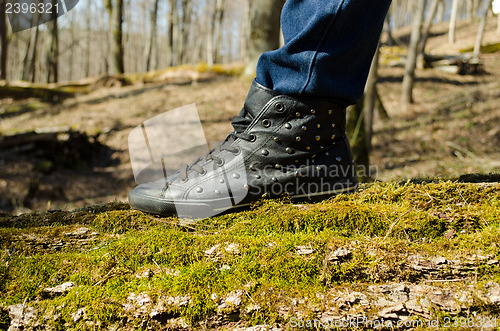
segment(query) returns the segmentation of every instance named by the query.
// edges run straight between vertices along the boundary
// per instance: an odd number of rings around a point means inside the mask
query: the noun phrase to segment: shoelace
[[[194,170],[201,175],[206,174],[206,170],[198,164],[204,160],[208,161],[212,160],[218,165],[223,166],[223,160],[216,155],[220,154],[223,151],[227,151],[237,155],[240,151],[240,149],[231,145],[235,140],[239,138],[250,142],[253,138],[253,134],[243,133],[252,120],[250,117],[235,116],[232,121],[234,131],[227,136],[225,140],[203,157],[197,159],[190,164],[186,165],[181,168],[179,178],[183,181],[188,181],[188,174],[190,170]]]

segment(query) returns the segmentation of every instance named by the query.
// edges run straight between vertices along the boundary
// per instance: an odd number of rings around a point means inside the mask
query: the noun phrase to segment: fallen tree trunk
[[[447,72],[462,75],[471,75],[480,74],[484,73],[483,62],[469,54],[451,55],[434,55],[426,54],[424,57],[424,68],[433,68]]]

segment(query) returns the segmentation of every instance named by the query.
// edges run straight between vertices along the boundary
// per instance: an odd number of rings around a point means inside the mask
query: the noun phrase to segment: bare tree
[[[1,51],[0,66],[0,79],[5,80],[7,79],[7,69],[8,47],[7,28],[6,5],[6,0],[0,0],[0,41],[1,47],[2,53]]]
[[[285,0],[255,0],[251,2],[250,15],[250,39],[249,56],[250,60],[245,71],[245,76],[254,76],[258,59],[262,53],[279,48],[280,42],[280,14]]]
[[[485,0],[484,2],[484,6],[482,9],[481,17],[481,21],[476,41],[473,53],[474,58],[477,59],[479,58],[481,46],[483,38],[486,25],[487,17],[491,6],[492,0]]]
[[[413,89],[418,51],[419,43],[421,39],[421,33],[427,0],[418,0],[416,12],[413,19],[413,26],[410,41],[404,78],[403,79],[401,102],[402,107],[406,109],[409,104],[413,103]]]
[[[453,0],[451,14],[449,25],[449,43],[451,44],[455,43],[456,39],[455,35],[455,31],[457,16],[458,14],[459,0]]]
[[[442,0],[433,0],[428,16],[424,26],[423,29],[420,45],[419,49],[418,58],[417,60],[421,67],[423,67],[424,58],[425,54],[425,50],[430,31],[431,26],[437,12],[437,11],[439,4]]]
[[[92,0],[87,0],[88,2],[88,7],[86,15],[86,27],[87,31],[86,46],[85,70],[85,77],[88,77],[90,74],[90,67],[91,61],[90,61],[92,50]]]
[[[373,59],[365,88],[364,105],[363,104],[364,111],[366,118],[365,122],[366,130],[366,140],[368,154],[371,150],[372,144],[374,112],[376,104],[378,91],[377,93],[378,70],[379,64],[379,55],[380,41]]]
[[[49,51],[47,55],[47,83],[58,82],[59,74],[59,40],[58,19],[57,12],[54,10],[52,13],[52,20],[53,21],[49,22],[50,28],[49,27],[51,39],[50,47]],[[52,0],[53,7],[55,7],[57,3],[57,0]]]
[[[216,0],[216,4],[215,9],[213,23],[215,27],[214,34],[215,41],[214,46],[214,58],[215,62],[220,63],[222,62],[221,54],[222,44],[222,33],[224,14],[224,8],[225,0]]]
[[[112,33],[112,38],[110,38],[113,42],[113,54],[112,59],[115,72],[120,74],[125,72],[124,63],[123,31],[123,20],[124,0],[115,0],[115,3],[113,4],[112,0],[106,0],[106,7],[109,13],[110,25]]]
[[[159,0],[154,0],[154,5],[152,11],[151,9],[150,21],[151,19],[150,26],[150,32],[146,49],[146,65],[145,70],[150,72],[151,68],[151,67],[153,48],[156,42],[157,28],[157,14],[158,10]]]

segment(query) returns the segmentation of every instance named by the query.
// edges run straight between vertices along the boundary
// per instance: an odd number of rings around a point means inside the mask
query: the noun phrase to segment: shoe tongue
[[[261,112],[264,107],[271,99],[280,94],[276,92],[261,85],[254,80],[245,101],[244,107],[239,116],[246,117],[250,116],[252,120]]]

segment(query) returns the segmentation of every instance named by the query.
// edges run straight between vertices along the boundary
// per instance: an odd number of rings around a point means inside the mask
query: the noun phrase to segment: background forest
[[[91,76],[126,72],[130,73],[161,69],[182,64],[217,63],[248,62],[252,46],[251,40],[261,39],[279,29],[276,19],[284,0],[140,0],[88,0],[79,2],[75,8],[55,21],[18,33],[13,34],[2,28],[2,45],[9,51],[3,50],[2,79],[37,82],[50,82],[76,80]],[[491,0],[428,0],[424,14],[431,23],[450,21],[450,39],[454,40],[454,28],[456,20],[480,20],[486,8],[490,8]],[[390,34],[395,30],[412,24],[415,19],[419,19],[417,9],[421,1],[394,0],[387,20],[386,33]],[[252,34],[250,28],[253,19]]]

